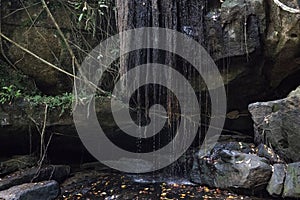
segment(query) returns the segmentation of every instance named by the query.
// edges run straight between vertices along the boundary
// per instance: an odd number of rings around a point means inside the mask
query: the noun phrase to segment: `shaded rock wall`
[[[73,73],[73,68],[74,62],[64,41],[56,28],[54,23],[51,19],[40,1],[30,0],[32,1],[3,1],[1,7],[1,29],[3,34],[41,58],[68,72]],[[86,18],[79,22],[78,17],[82,12],[82,6],[76,9],[74,2],[62,1],[54,1],[47,3],[52,14],[63,33],[65,38],[68,42],[77,59],[81,62],[87,53],[91,50],[93,46],[97,45],[102,36],[101,27],[105,20],[99,17],[99,20],[94,20],[91,15],[90,23],[94,23],[95,31],[98,35],[93,34],[85,25],[88,23]],[[60,94],[67,91],[71,91],[72,87],[72,78],[58,71],[5,40],[2,40],[3,52],[15,66],[25,74],[33,78],[38,88],[45,94],[49,94],[53,95]],[[114,15],[111,15],[110,10],[104,10],[105,14],[109,15],[112,22],[105,22],[113,24],[107,30],[106,34],[110,34],[114,29]],[[93,3],[89,4],[89,12],[98,12],[97,7]]]
[[[300,51],[299,47],[300,41],[300,14],[290,13],[281,9],[271,0],[266,0],[267,5],[268,27],[264,41],[265,45],[266,64],[265,65],[266,75],[272,87],[278,86],[283,79],[288,76],[292,74],[296,71],[300,69],[299,61],[300,55]],[[295,0],[289,1],[286,0],[281,2],[293,8],[299,8],[298,1]]]
[[[189,35],[206,47],[217,63],[224,78],[225,84],[229,84],[229,104],[236,101],[237,95],[231,95],[231,88],[237,87],[237,93],[241,96],[240,100],[246,104],[257,98],[264,98],[285,79],[300,69],[299,64],[299,34],[299,14],[290,13],[281,9],[271,0],[264,1],[260,0],[251,1],[233,0],[227,0],[222,3],[218,1],[182,1],[178,2],[172,1],[168,2],[156,1],[146,3],[136,0],[118,1],[119,21],[118,25],[120,31],[135,27],[150,26],[157,26],[175,29]],[[23,4],[17,1],[9,1],[3,2],[1,8],[2,24],[2,32],[18,43],[50,62],[72,73],[72,60],[64,44],[53,23],[38,1],[31,0]],[[71,89],[72,83],[71,79],[36,59],[4,40],[3,41],[4,52],[19,69],[34,79],[37,85],[44,93],[53,94]],[[92,33],[85,32],[83,24],[78,22],[78,15],[81,11],[72,9],[66,1],[49,3],[50,10],[64,33],[67,40],[71,41],[71,46],[76,53],[80,49],[88,51],[99,42],[102,34],[101,30],[93,39]],[[113,28],[107,31],[111,32],[116,29],[113,13],[109,13],[111,21],[107,21]],[[294,8],[299,8],[298,1],[281,1]],[[157,55],[153,55],[153,60],[159,59]],[[171,61],[171,58],[164,58]],[[197,84],[193,84],[197,89]]]

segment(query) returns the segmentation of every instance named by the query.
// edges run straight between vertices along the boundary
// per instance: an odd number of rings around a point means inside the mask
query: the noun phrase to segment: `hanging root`
[[[298,9],[292,8],[284,4],[278,0],[273,0],[276,5],[281,8],[281,9],[294,14],[299,14],[300,12],[300,10]]]

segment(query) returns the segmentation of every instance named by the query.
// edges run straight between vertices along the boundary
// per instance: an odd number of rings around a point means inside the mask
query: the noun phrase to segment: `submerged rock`
[[[287,166],[287,171],[285,180],[284,185],[283,197],[287,197],[300,198],[300,162],[296,162],[298,163],[292,163]]]
[[[297,89],[289,94],[287,98],[279,100],[266,102],[262,102],[254,103],[249,105],[249,110],[252,115],[252,118],[254,122],[255,135],[255,139],[256,143],[263,143],[273,148],[276,153],[287,161],[295,162],[300,161],[300,156],[299,152],[300,146],[300,120],[299,122],[300,114],[300,86]]]
[[[191,175],[191,179],[193,182],[213,187],[226,189],[230,188],[251,189],[258,189],[267,184],[270,178],[272,173],[272,169],[268,162],[268,160],[260,157],[253,154],[242,153],[234,150],[230,150],[222,149],[223,150],[217,151],[217,155],[213,156],[209,155],[200,157],[196,154],[192,171]]]
[[[55,181],[51,180],[53,181],[48,181],[36,183],[28,183],[16,186],[13,187],[3,191],[0,191],[0,199],[11,200],[52,200],[56,198],[59,194],[60,190],[59,188],[59,184]]]
[[[282,194],[284,183],[285,178],[286,174],[286,168],[284,164],[274,164],[273,167],[273,173],[271,178],[269,182],[267,187],[267,191],[268,191],[270,195],[275,196],[279,196]]]

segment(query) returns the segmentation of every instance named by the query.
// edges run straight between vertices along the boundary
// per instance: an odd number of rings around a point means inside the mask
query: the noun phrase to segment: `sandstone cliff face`
[[[135,17],[131,25],[121,25],[119,29],[126,29],[133,25],[137,27],[146,26],[159,26],[176,29],[192,37],[204,45],[214,59],[218,63],[226,84],[232,83],[233,87],[243,87],[237,91],[247,102],[269,89],[276,88],[286,78],[300,69],[299,39],[300,35],[300,14],[291,13],[282,9],[271,0],[257,0],[253,1],[247,0],[227,0],[222,3],[216,1],[198,1],[174,3],[163,3],[159,1],[154,1],[152,10],[138,1],[132,1],[130,7],[131,11],[127,13],[128,18]],[[39,2],[32,0],[23,5],[17,1],[6,1],[2,3],[2,31],[6,35],[42,58],[68,71],[72,72],[72,60],[63,41],[50,18]],[[4,52],[20,70],[34,79],[37,85],[45,94],[56,94],[72,89],[72,80],[11,44],[3,39]],[[99,42],[99,37],[92,37],[85,34],[82,23],[78,23],[78,15],[81,11],[71,9],[66,1],[62,3],[54,2],[49,3],[52,13],[65,35],[66,39],[71,42],[71,46],[76,53],[80,49],[88,51]],[[296,1],[281,1],[287,5],[296,9],[300,7]],[[116,27],[116,22],[112,20],[110,26]],[[250,80],[255,91],[248,84],[246,80]],[[134,11],[141,14],[134,16]],[[178,10],[171,14],[170,10]],[[149,21],[149,16],[152,16],[152,21]],[[88,43],[82,43],[83,39]],[[123,2],[122,7],[127,5]],[[248,94],[243,93],[246,89]],[[119,12],[123,11],[119,7]]]

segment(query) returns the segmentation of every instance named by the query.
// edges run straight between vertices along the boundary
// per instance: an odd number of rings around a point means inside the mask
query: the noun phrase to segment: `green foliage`
[[[17,70],[13,69],[0,59],[0,104],[9,104],[13,103],[17,99],[24,99],[29,102],[31,106],[36,106],[43,105],[47,104],[49,109],[61,109],[62,113],[67,109],[71,109],[72,104],[73,100],[73,96],[72,93],[65,93],[61,95],[55,96],[50,96],[42,95],[35,86],[32,80],[27,77]]]
[[[19,97],[22,90],[22,94],[24,94],[35,93],[36,89],[34,82],[28,77],[20,72],[19,70],[14,69],[5,62],[0,59],[0,90],[1,94],[0,95],[3,99],[0,103],[4,103],[4,98],[8,98],[8,96],[15,97],[13,96]],[[9,103],[9,98],[5,103]],[[15,98],[10,98],[13,99]]]
[[[78,24],[82,27],[87,31],[95,36],[96,32],[96,29],[99,28],[99,23],[101,19],[105,19],[109,9],[113,7],[113,1],[111,0],[97,0],[86,2],[88,1],[79,0],[73,4],[73,8],[77,11],[78,11],[77,20],[78,18]]]
[[[12,103],[13,101],[14,100],[20,97],[21,97],[22,93],[21,95],[21,90],[17,89],[16,86],[12,85],[8,85],[10,86],[3,86],[0,91],[0,103],[3,104],[8,103]]]
[[[67,110],[71,110],[72,105],[73,101],[74,98],[72,93],[65,93],[61,95],[53,96],[49,96],[38,94],[25,95],[15,86],[13,85],[9,85],[11,86],[5,86],[1,88],[0,93],[0,104],[10,104],[14,102],[14,100],[19,99],[17,98],[22,98],[29,102],[30,106],[36,107],[42,105],[48,105],[49,110],[60,109],[61,111],[61,116]]]
[[[75,9],[77,10],[81,10],[81,12],[78,17],[78,21],[80,22],[81,21],[85,18],[86,20],[90,18],[95,10],[101,15],[104,15],[105,11],[103,10],[108,8],[108,3],[110,2],[103,0],[98,0],[97,5],[93,7],[94,6],[89,5],[86,1],[80,1],[75,3]]]
[[[61,115],[67,110],[71,110],[72,103],[74,99],[74,97],[72,93],[63,93],[65,94],[54,96],[49,96],[37,94],[32,96],[28,95],[24,98],[30,103],[31,106],[48,105],[49,109],[61,109]]]

